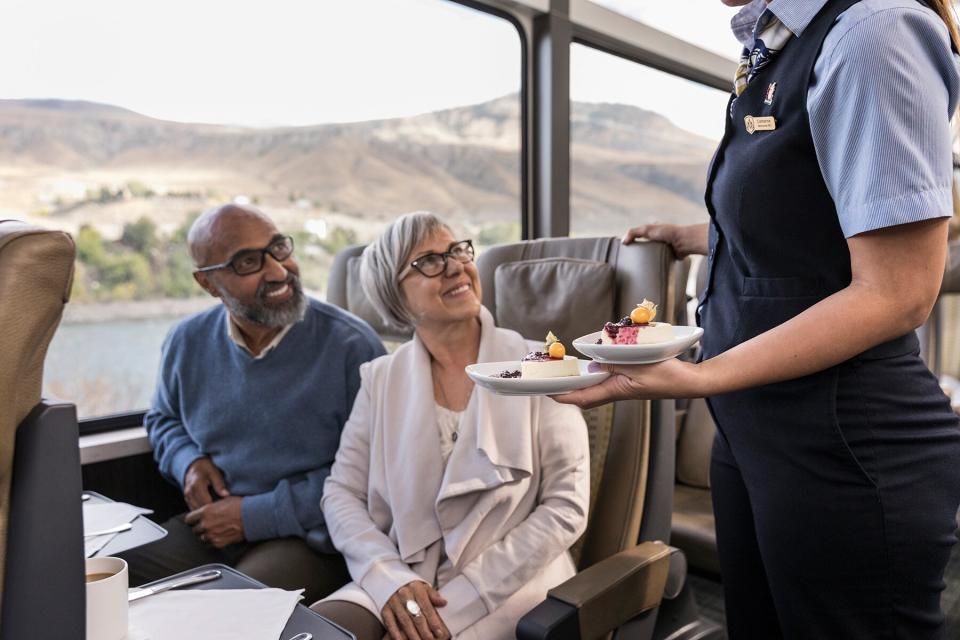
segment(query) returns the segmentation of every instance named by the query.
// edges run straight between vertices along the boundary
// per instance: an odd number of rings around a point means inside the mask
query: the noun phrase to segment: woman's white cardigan
[[[322,506],[333,543],[343,554],[354,581],[327,598],[358,603],[378,615],[395,590],[416,579],[433,584],[437,575],[440,541],[454,569],[454,577],[438,588],[449,603],[438,611],[454,637],[484,639],[513,638],[517,620],[545,597],[547,590],[575,574],[568,550],[586,528],[589,497],[589,455],[587,429],[579,410],[544,397],[506,397],[476,387],[461,418],[458,441],[444,470],[440,452],[429,356],[422,342],[415,338],[391,354],[361,366],[362,383],[324,491]],[[481,308],[481,338],[478,362],[517,361],[529,350],[525,341],[517,332],[496,328],[490,313]]]

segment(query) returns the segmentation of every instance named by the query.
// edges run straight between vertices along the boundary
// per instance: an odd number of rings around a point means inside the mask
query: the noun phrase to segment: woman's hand
[[[699,365],[674,359],[659,363],[647,365],[606,365],[593,362],[590,366],[590,371],[608,371],[612,375],[599,384],[578,391],[551,397],[559,403],[574,404],[586,410],[613,401],[629,399],[661,399],[701,397],[710,395],[709,385]]]
[[[708,225],[704,223],[691,225],[657,224],[648,224],[632,228],[627,231],[622,240],[623,244],[629,244],[640,238],[663,242],[671,246],[678,259],[682,259],[692,254],[705,255],[709,252]]]
[[[424,581],[413,581],[398,589],[390,598],[381,610],[381,616],[387,631],[385,640],[447,640],[452,637],[435,608],[445,606],[447,602],[440,593]],[[419,609],[419,615],[413,615],[406,605],[410,601],[414,601]]]

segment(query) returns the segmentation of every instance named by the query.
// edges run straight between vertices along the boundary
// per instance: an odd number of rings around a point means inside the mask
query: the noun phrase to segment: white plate
[[[465,370],[469,377],[478,385],[500,395],[524,396],[545,395],[557,395],[595,385],[609,376],[608,372],[587,372],[590,361],[579,359],[578,364],[582,375],[540,379],[502,378],[496,376],[505,371],[520,370],[520,361],[508,361],[468,365]]]
[[[602,331],[595,332],[581,337],[573,341],[573,346],[581,353],[590,357],[599,362],[610,364],[650,364],[667,360],[680,355],[697,343],[703,333],[703,329],[699,327],[685,326],[672,326],[674,338],[668,341],[652,344],[630,345],[613,345],[595,344],[600,338]]]

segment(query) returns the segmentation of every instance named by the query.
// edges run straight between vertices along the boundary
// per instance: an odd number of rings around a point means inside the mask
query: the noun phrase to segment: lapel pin
[[[776,91],[777,87],[777,82],[773,82],[768,85],[765,95],[764,102],[765,105],[772,105]]]

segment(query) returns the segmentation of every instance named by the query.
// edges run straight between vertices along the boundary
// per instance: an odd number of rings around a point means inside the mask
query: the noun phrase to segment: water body
[[[121,412],[146,409],[150,403],[157,376],[162,342],[170,329],[182,317],[174,316],[137,320],[115,320],[93,323],[62,324],[55,334],[48,351],[44,373],[44,396],[71,401],[77,405],[79,418],[98,416]]]

